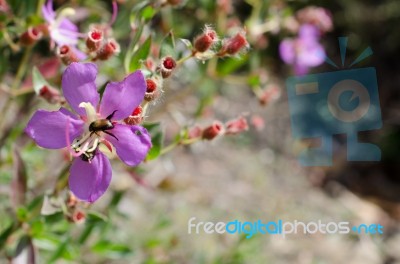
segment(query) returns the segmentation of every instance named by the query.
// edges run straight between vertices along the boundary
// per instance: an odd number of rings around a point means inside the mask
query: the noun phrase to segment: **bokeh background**
[[[229,1],[189,0],[177,6],[166,6],[153,15],[146,30],[156,36],[154,43],[161,43],[162,38],[172,29],[177,38],[193,39],[207,23],[213,25],[219,34],[226,35],[238,27],[246,27],[250,49],[240,57],[200,62],[193,59],[186,62],[164,84],[164,94],[152,104],[146,122],[161,122],[165,145],[171,143],[182,128],[198,124],[205,126],[216,120],[226,121],[242,115],[249,120],[250,130],[239,135],[221,137],[215,140],[198,142],[189,146],[180,146],[154,160],[149,161],[134,170],[128,170],[118,161],[113,162],[113,180],[109,191],[94,205],[79,205],[86,214],[84,223],[70,222],[61,211],[48,216],[36,215],[43,203],[43,194],[49,194],[60,182],[59,177],[65,169],[65,158],[61,152],[39,148],[21,132],[34,111],[39,108],[57,108],[29,93],[16,98],[1,114],[0,139],[0,222],[1,262],[8,262],[21,252],[35,252],[37,263],[316,263],[384,264],[400,263],[400,237],[398,221],[400,217],[400,160],[398,156],[400,144],[399,74],[400,38],[398,27],[400,20],[400,2],[395,0],[379,1],[356,0],[352,1],[279,1],[235,0]],[[376,67],[383,122],[383,129],[359,133],[362,139],[379,145],[383,153],[381,162],[346,162],[346,136],[335,135],[335,155],[333,167],[300,167],[296,156],[309,142],[292,140],[288,104],[284,83],[286,78],[293,75],[293,68],[282,61],[279,54],[279,44],[284,38],[296,36],[285,23],[295,17],[297,11],[310,6],[322,7],[330,12],[334,28],[322,36],[321,41],[328,56],[335,62],[341,61],[337,38],[343,35],[349,37],[347,58],[354,59],[369,45],[375,54],[353,67]],[[285,221],[347,221],[354,225],[362,223],[384,225],[384,234],[289,235],[286,239],[276,235],[256,235],[250,240],[241,235],[217,234],[188,234],[188,219],[196,217],[198,221],[269,221],[281,219]],[[131,36],[130,18],[133,8],[143,1],[119,1],[119,13],[113,29],[122,51],[120,55],[100,64],[103,81],[123,78],[122,61]],[[108,21],[111,15],[111,1],[55,1],[56,8],[66,5],[77,9],[77,22],[84,33],[89,24]],[[1,83],[13,82],[23,52],[13,52],[3,40],[0,50]],[[26,204],[16,209],[11,195],[16,191],[12,184],[22,161],[27,175]],[[38,1],[7,1],[16,13],[28,21],[38,19],[34,14]],[[54,56],[44,40],[36,45],[25,75],[28,79],[32,66]],[[264,91],[272,87],[279,89],[280,97],[261,104],[257,88]],[[13,24],[1,25],[2,30],[9,27],[11,36],[17,37],[19,28]],[[324,64],[310,71],[317,73],[335,70]],[[16,220],[23,223],[19,229],[10,233],[7,228]],[[254,35],[254,29],[269,22],[266,32]],[[0,93],[0,105],[5,105],[8,95],[3,89]],[[51,80],[59,85],[61,68]],[[60,190],[59,197],[67,196],[66,190]],[[176,50],[185,50],[184,45],[177,45]]]

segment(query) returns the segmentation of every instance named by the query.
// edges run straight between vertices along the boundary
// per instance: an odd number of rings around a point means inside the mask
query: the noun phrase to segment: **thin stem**
[[[11,90],[15,90],[21,83],[22,79],[23,78],[26,71],[29,59],[32,51],[32,47],[28,47],[26,48],[20,63],[13,83],[11,87]]]
[[[189,59],[195,56],[193,55],[196,53],[192,52],[191,54],[187,56],[182,58],[176,62],[177,66],[181,65],[183,63]]]
[[[197,142],[201,140],[201,137],[195,137],[197,138],[185,139],[178,141],[176,141],[172,143],[166,147],[161,150],[160,155],[163,155],[171,151],[176,147],[180,145],[189,145]]]

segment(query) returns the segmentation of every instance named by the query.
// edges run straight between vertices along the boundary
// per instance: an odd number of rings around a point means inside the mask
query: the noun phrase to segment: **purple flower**
[[[68,19],[65,17],[75,13],[74,9],[68,8],[63,9],[58,17],[53,9],[53,0],[48,0],[46,4],[42,6],[42,13],[44,18],[48,24],[48,28],[51,39],[59,46],[64,45],[71,45],[75,46],[78,42],[78,39],[80,35],[78,29],[79,28]]]
[[[323,63],[325,59],[325,52],[323,46],[319,42],[319,31],[316,27],[311,25],[306,24],[300,27],[298,38],[293,39],[284,39],[280,44],[279,50],[281,58],[286,64],[290,64],[294,66],[294,70],[296,75],[303,75],[307,73],[309,68],[317,66]]]
[[[75,157],[70,168],[69,185],[75,196],[84,201],[94,202],[105,192],[110,183],[112,173],[110,161],[98,148],[105,146],[111,150],[112,145],[121,160],[129,166],[135,166],[143,161],[152,145],[150,137],[146,129],[140,126],[124,124],[118,121],[128,117],[143,99],[146,91],[146,82],[140,70],[128,75],[122,82],[112,82],[108,83],[101,100],[96,88],[95,81],[97,73],[97,66],[92,63],[72,63],[66,69],[62,78],[62,88],[65,98],[73,110],[78,116],[63,107],[57,111],[38,110],[28,123],[25,132],[41,147],[52,149],[57,149],[68,147]]]

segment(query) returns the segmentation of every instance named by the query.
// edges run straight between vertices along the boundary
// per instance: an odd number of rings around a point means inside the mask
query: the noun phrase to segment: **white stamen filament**
[[[97,118],[96,110],[95,109],[91,103],[87,102],[83,102],[79,104],[79,108],[80,107],[85,109],[87,118],[89,123],[90,123],[94,122]]]

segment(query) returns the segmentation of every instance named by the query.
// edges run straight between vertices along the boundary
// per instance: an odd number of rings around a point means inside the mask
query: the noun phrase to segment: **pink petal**
[[[84,161],[80,158],[75,158],[70,168],[69,185],[71,191],[78,199],[89,202],[93,202],[97,200],[107,189],[111,181],[112,171],[110,162],[106,156],[100,152],[97,152],[95,156],[91,162]]]
[[[116,124],[113,130],[109,130],[112,134],[118,138],[118,140],[111,136],[105,135],[106,140],[110,141],[116,149],[116,152],[120,159],[129,166],[135,166],[141,163],[145,158],[152,145],[151,138],[146,129],[140,126],[131,126],[119,124]]]
[[[43,110],[39,110],[35,112],[35,113],[26,126],[25,131],[39,146],[46,148],[52,149],[56,149],[63,148],[67,146],[66,134],[67,127],[69,129],[68,133],[70,138],[70,143],[76,137],[82,133],[84,128],[84,123],[82,120],[78,120],[73,114],[64,108],[62,108],[58,111],[54,111],[52,112]]]
[[[291,64],[294,62],[295,58],[295,54],[294,41],[291,39],[285,39],[280,43],[279,50],[280,56],[283,61],[287,64]]]
[[[98,104],[99,100],[99,95],[96,88],[95,81],[97,73],[97,66],[93,63],[74,63],[69,64],[62,77],[62,88],[65,98],[70,105],[72,109],[76,112],[81,116],[85,116],[86,114],[85,109],[79,107],[79,104],[83,102],[88,102],[92,104],[95,108]]]
[[[53,0],[48,0],[46,4],[42,6],[42,13],[44,18],[47,22],[51,22],[55,17],[56,15],[53,9]]]
[[[113,120],[120,120],[125,118],[129,116],[136,107],[140,104],[144,97],[146,90],[146,83],[142,72],[139,70],[129,75],[121,82],[112,82],[108,83],[105,89],[102,100],[100,106],[100,113],[102,117],[106,117],[116,110]]]

